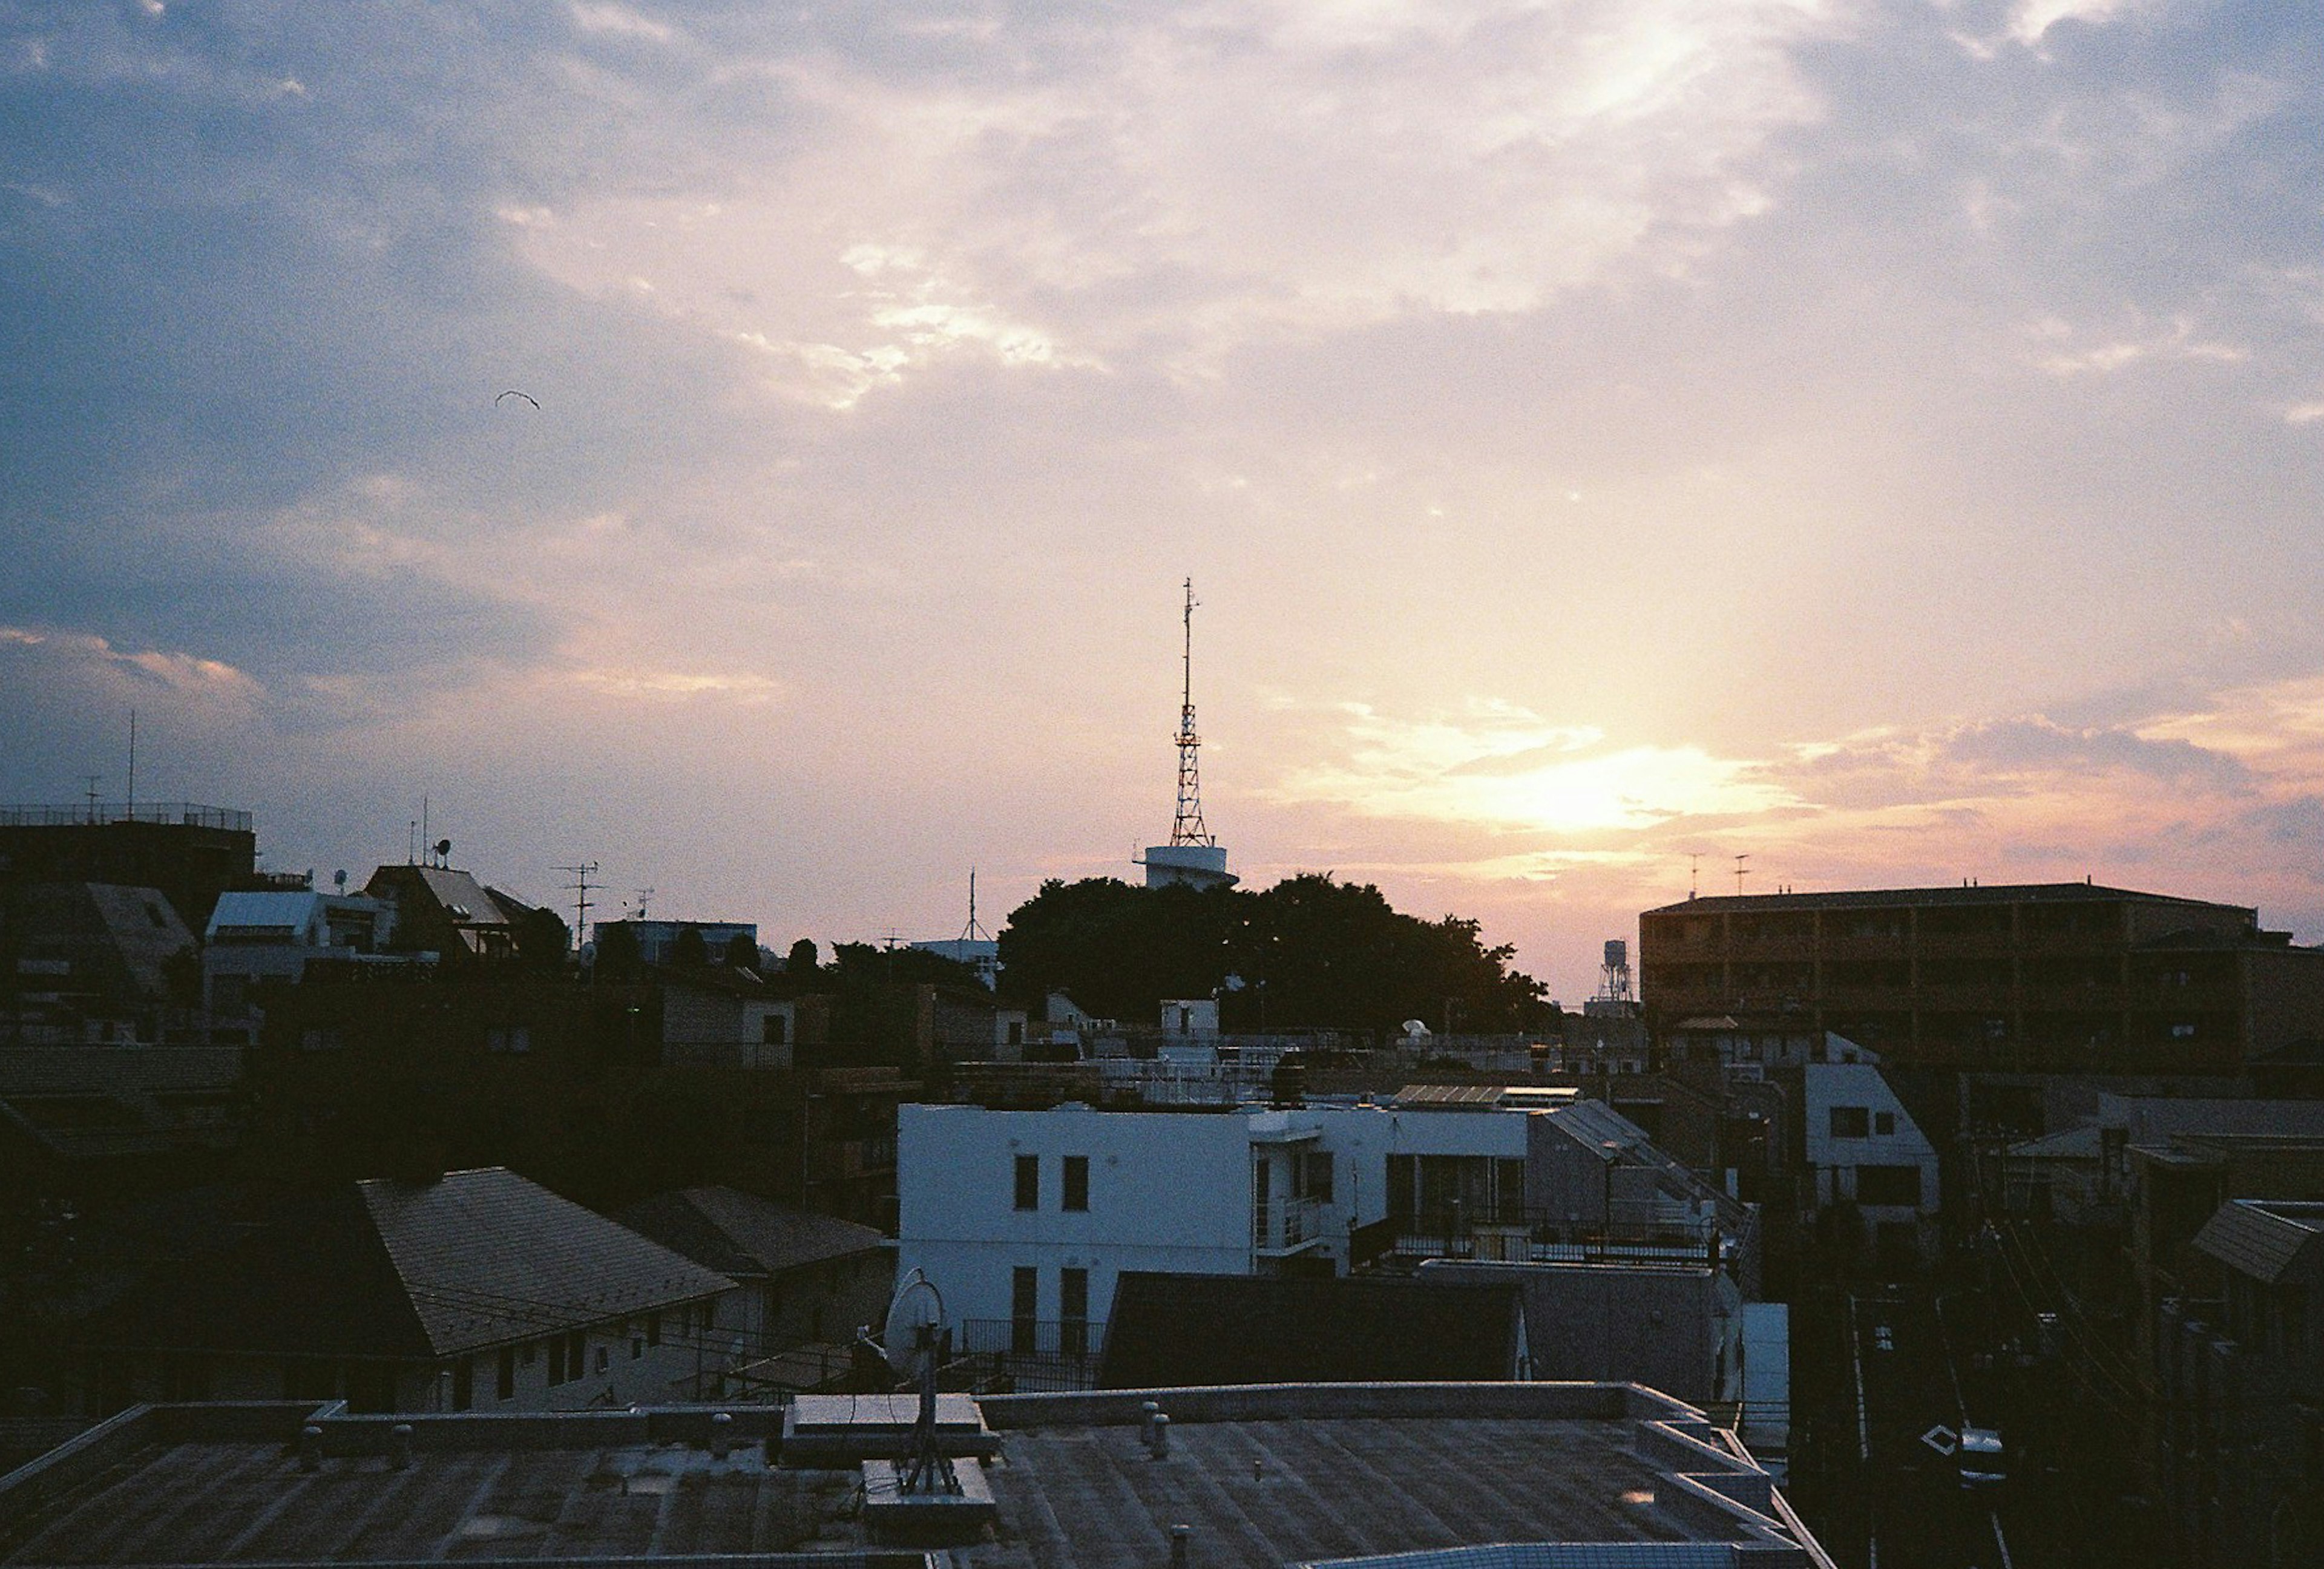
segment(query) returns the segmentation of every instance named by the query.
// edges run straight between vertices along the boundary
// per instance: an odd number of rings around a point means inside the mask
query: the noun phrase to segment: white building
[[[971,1105],[903,1105],[899,1113],[899,1276],[918,1267],[940,1287],[952,1319],[1088,1324],[1104,1321],[1120,1270],[1257,1273],[1302,1268],[1345,1270],[1351,1231],[1388,1217],[1391,1177],[1452,1188],[1517,1185],[1526,1154],[1527,1113],[1515,1110],[1451,1112],[1365,1106],[1286,1110],[1104,1112],[1071,1104],[1045,1111],[994,1111]]]
[[[300,982],[311,962],[323,959],[401,964],[411,962],[408,956],[384,955],[393,911],[387,902],[366,895],[296,891],[229,891],[219,896],[206,930],[203,953],[204,998],[213,1029],[247,1029],[256,1022],[251,994],[262,982]]]
[[[1814,1207],[1819,1213],[1838,1204],[1854,1204],[1878,1244],[1926,1254],[1932,1249],[1939,1199],[1938,1153],[1891,1088],[1880,1068],[1869,1063],[1808,1063],[1803,1069],[1804,1152],[1812,1180]]]

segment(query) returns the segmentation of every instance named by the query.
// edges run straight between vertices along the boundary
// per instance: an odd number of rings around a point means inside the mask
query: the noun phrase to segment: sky
[[[2324,942],[2324,31],[2307,6],[2109,0],[1220,0],[1191,4],[703,4],[0,0],[0,800],[119,799],[137,712],[137,795],[251,809],[270,870],[366,871],[406,855],[420,811],[486,881],[570,909],[562,866],[596,863],[602,913],[758,920],[768,943],[957,936],[972,865],[987,928],[1049,878],[1120,874],[1171,823],[1184,579],[1192,578],[1205,812],[1247,885],[1307,870],[1377,883],[1402,909],[1471,917],[1569,1002],[1595,986],[1600,945],[1686,891],[1749,891],[2079,879],[2255,905],[2266,925]]]

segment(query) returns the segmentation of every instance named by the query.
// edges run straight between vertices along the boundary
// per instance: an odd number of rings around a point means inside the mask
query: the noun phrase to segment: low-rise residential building
[[[749,1356],[729,1380],[738,1385],[758,1380],[792,1389],[823,1380],[796,1376],[798,1362],[781,1353],[807,1346],[850,1345],[865,1327],[878,1325],[895,1287],[893,1244],[872,1228],[724,1186],[702,1186],[660,1195],[617,1211],[614,1219],[742,1287],[735,1321]]]
[[[242,1195],[222,1246],[166,1263],[78,1328],[72,1338],[85,1362],[84,1402],[99,1414],[143,1399],[346,1400],[353,1410],[420,1412],[557,1410],[682,1398],[740,1359],[735,1282],[503,1168],[483,1168],[414,1182],[373,1179],[317,1190]]]
[[[1812,1199],[1818,1219],[1851,1207],[1865,1232],[1859,1240],[1886,1258],[1928,1260],[1937,1253],[1940,1193],[1938,1154],[1877,1066],[1868,1063],[1820,1062],[1801,1068],[1804,1112],[1802,1125]]]
[[[1641,1131],[1600,1103],[1557,1095],[1545,1110],[1526,1110],[1517,1103],[1349,1105],[1108,1112],[1076,1104],[1030,1112],[910,1104],[899,1112],[899,1271],[918,1268],[942,1289],[955,1318],[990,1324],[989,1334],[1026,1347],[1086,1335],[1107,1317],[1115,1280],[1123,1270],[1216,1274],[1340,1274],[1359,1267],[1414,1269],[1424,1258],[1583,1259],[1624,1252],[1697,1262],[1724,1259],[1748,1290],[1755,1288],[1752,1213],[1656,1151]]]
[[[366,896],[303,891],[228,891],[219,896],[206,932],[202,952],[203,1001],[213,1043],[242,1044],[253,1039],[261,1016],[259,992],[265,984],[297,984],[318,962],[345,964],[410,962],[409,956],[386,955],[392,912],[385,901]]]
[[[2203,1226],[2193,1245],[2218,1271],[2220,1291],[2209,1300],[2173,1298],[2161,1306],[2158,1347],[2163,1393],[2159,1479],[2181,1562],[2191,1569],[2315,1563],[2324,1558],[2324,1203],[2240,1198],[2222,1205]]]
[[[194,1001],[189,983],[198,971],[194,938],[164,893],[155,888],[94,882],[0,883],[0,1043],[26,1046],[156,1042],[169,1037]]]
[[[670,1066],[788,1069],[793,1066],[800,1033],[800,1000],[777,994],[755,971],[723,964],[687,969],[664,968],[655,972],[661,998],[662,1061]]]

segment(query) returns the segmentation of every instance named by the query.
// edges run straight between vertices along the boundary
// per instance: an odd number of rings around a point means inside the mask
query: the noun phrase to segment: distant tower
[[[1608,939],[1603,946],[1600,985],[1597,993],[1584,1003],[1584,1017],[1606,1018],[1635,1016],[1638,1006],[1633,989],[1626,939]]]
[[[1206,827],[1200,799],[1199,740],[1191,688],[1191,616],[1197,605],[1189,578],[1185,583],[1182,709],[1181,723],[1176,741],[1178,756],[1176,806],[1168,844],[1147,847],[1143,860],[1148,888],[1181,883],[1199,889],[1232,885],[1239,880],[1226,869],[1227,854]]]

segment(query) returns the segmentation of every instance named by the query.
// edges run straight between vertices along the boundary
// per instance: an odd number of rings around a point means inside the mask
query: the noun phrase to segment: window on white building
[[[1014,1208],[1019,1211],[1034,1211],[1039,1208],[1039,1183],[1038,1157],[1035,1155],[1019,1155],[1014,1159]]]

